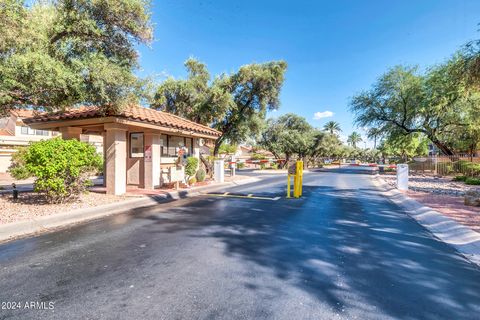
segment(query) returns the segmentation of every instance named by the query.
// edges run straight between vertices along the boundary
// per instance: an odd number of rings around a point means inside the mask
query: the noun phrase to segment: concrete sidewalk
[[[476,265],[480,266],[480,234],[440,213],[412,199],[390,185],[379,176],[371,178],[375,185],[382,190],[385,196],[389,198],[394,203],[403,208],[406,212],[409,215],[441,241],[448,244],[453,247],[468,260]]]
[[[12,183],[15,183],[17,188],[20,192],[28,192],[33,191],[34,187],[33,185],[34,183],[34,178],[30,178],[25,180],[16,180],[12,178],[3,178],[1,179],[0,180],[0,194],[3,193],[8,193],[12,191],[13,190]],[[90,177],[90,179],[93,184],[95,186],[104,184],[103,183],[103,176],[94,176]]]
[[[35,219],[0,225],[0,243],[13,240],[27,236],[54,231],[71,225],[88,221],[124,212],[139,207],[148,207],[184,198],[194,197],[206,192],[215,191],[219,189],[257,182],[261,179],[253,177],[245,179],[190,188],[185,190],[165,192],[159,194],[126,200],[124,201],[66,212],[61,212],[42,217]]]

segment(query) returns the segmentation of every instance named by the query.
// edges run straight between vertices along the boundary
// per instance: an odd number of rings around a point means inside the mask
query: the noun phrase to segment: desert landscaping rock
[[[464,201],[465,205],[469,206],[473,206],[480,207],[480,191],[476,191],[472,190],[471,191],[467,191],[465,195],[465,199]]]
[[[451,177],[441,177],[443,178],[424,176],[409,176],[409,190],[419,192],[425,192],[435,194],[455,196],[460,197],[464,196],[469,191],[480,192],[480,187],[476,186],[470,186],[460,182],[453,181]],[[382,175],[382,178],[390,185],[396,187],[396,176],[392,175]]]

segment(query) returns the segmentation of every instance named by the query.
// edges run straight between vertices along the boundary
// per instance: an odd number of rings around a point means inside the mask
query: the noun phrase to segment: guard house
[[[171,114],[138,106],[129,106],[118,112],[106,112],[96,107],[83,107],[55,113],[43,113],[23,121],[32,128],[39,130],[52,130],[59,131],[64,139],[79,139],[81,134],[99,135],[103,136],[104,172],[104,182],[108,194],[120,195],[125,193],[128,186],[136,187],[151,190],[165,183],[173,182],[177,168],[176,164],[179,150],[186,151],[187,155],[199,157],[201,147],[204,143],[216,140],[222,133],[211,128]]]

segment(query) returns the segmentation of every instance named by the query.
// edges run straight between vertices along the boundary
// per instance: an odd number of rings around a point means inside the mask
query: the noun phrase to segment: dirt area
[[[419,176],[409,176],[409,190],[406,195],[427,206],[470,228],[475,231],[480,232],[480,207],[464,206],[464,195],[467,190],[480,190],[480,186],[470,186],[460,182],[452,181],[452,178],[439,178]],[[382,175],[382,179],[392,186],[396,186],[396,176],[392,175]]]
[[[47,204],[42,196],[31,192],[20,192],[18,201],[14,202],[10,193],[0,194],[0,224],[4,224],[24,220],[28,220],[57,213],[69,211],[82,208],[87,208],[122,201],[128,198],[124,196],[115,196],[92,192],[89,192],[81,196],[77,201],[63,204]]]

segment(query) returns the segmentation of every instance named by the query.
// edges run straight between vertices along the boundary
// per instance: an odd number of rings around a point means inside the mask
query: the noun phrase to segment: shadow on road
[[[163,273],[172,263],[182,277],[188,277],[188,271],[183,271],[181,261],[186,260],[189,265],[203,259],[201,253],[191,252],[219,242],[221,246],[216,247],[227,260],[219,262],[241,263],[252,270],[244,284],[245,290],[253,290],[258,297],[288,296],[293,286],[347,318],[456,319],[475,319],[480,311],[480,271],[455,253],[452,249],[436,240],[397,207],[365,184],[353,189],[345,182],[357,175],[346,175],[338,184],[346,187],[315,186],[313,175],[305,180],[304,199],[272,201],[200,197],[176,200],[174,206],[167,203],[134,209],[129,212],[60,232],[18,241],[3,246],[0,255],[1,266],[27,264],[29,281],[15,281],[14,274],[3,276],[1,299],[13,292],[23,292],[23,298],[31,297],[38,292],[43,300],[59,300],[59,304],[76,299],[77,288],[85,288],[96,300],[112,302],[117,297],[96,295],[98,282],[122,286],[126,280],[142,274],[143,269]],[[267,285],[261,280],[265,276],[279,280]],[[188,257],[182,257],[182,249],[188,249]],[[229,280],[219,273],[219,282]]]
[[[243,204],[248,200],[212,199],[197,201],[192,211],[174,207],[169,211],[177,214],[175,219],[153,216],[145,217],[154,220],[162,227],[150,232],[174,232],[190,231],[192,237],[214,237],[226,245],[224,255],[239,257],[249,262],[270,269],[277,278],[285,280],[310,294],[339,312],[351,308],[362,311],[366,318],[376,317],[380,311],[396,318],[449,319],[470,319],[479,310],[480,292],[480,274],[477,269],[455,254],[452,249],[434,239],[397,208],[378,195],[376,189],[339,189],[328,187],[314,187],[304,186],[305,198],[300,200],[285,200],[256,206]],[[230,208],[228,215],[215,213],[211,208],[221,211],[226,205]],[[245,284],[252,290],[263,290],[256,285]],[[198,230],[212,230],[198,235]]]

